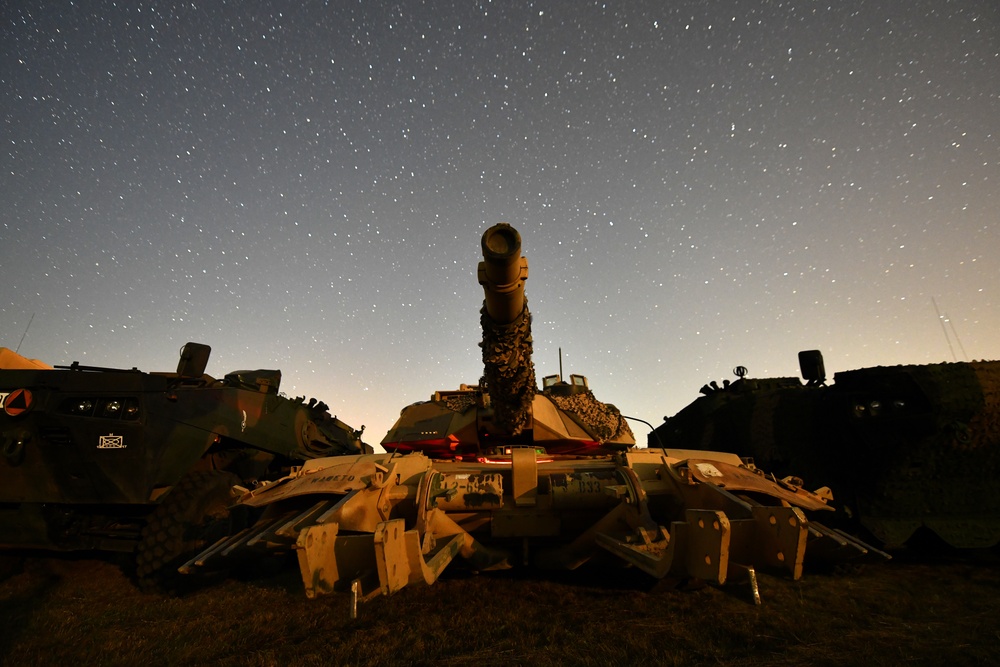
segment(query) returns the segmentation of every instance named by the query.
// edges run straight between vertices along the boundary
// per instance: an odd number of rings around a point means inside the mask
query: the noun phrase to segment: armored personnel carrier
[[[280,370],[235,371],[218,380],[205,374],[211,347],[190,342],[182,348],[176,373],[153,373],[79,365],[51,367],[0,347],[0,549],[91,550],[135,553],[137,578],[144,581],[175,572],[178,562],[200,546],[207,530],[228,532],[228,508],[234,501],[234,487],[244,490],[288,473],[292,466],[317,457],[371,452],[358,432],[329,414],[326,404],[279,396]]]
[[[479,571],[527,565],[545,569],[574,569],[589,561],[634,566],[654,577],[693,577],[710,582],[750,581],[756,594],[755,567],[766,567],[801,576],[807,542],[859,554],[867,546],[807,518],[804,512],[829,511],[827,491],[809,492],[798,482],[767,477],[731,453],[634,447],[634,438],[616,407],[597,402],[580,376],[567,383],[552,377],[538,391],[531,356],[530,320],[523,291],[528,262],[520,254],[520,235],[510,226],[502,223],[487,230],[482,239],[483,260],[477,271],[486,296],[482,313],[484,375],[479,384],[434,394],[431,401],[408,406],[382,442],[388,454],[314,459],[281,481],[247,492],[240,503],[263,512],[258,523],[210,547],[184,565],[183,573],[224,566],[232,559],[295,554],[308,597],[350,588],[360,599],[395,592],[410,584],[431,584],[456,559]]]
[[[775,474],[796,474],[831,488],[851,517],[887,547],[903,546],[917,533],[931,533],[956,548],[992,547],[1000,541],[1000,500],[993,483],[1000,471],[1000,361],[984,361],[864,368],[836,373],[828,386],[822,354],[814,350],[798,353],[802,378],[752,378],[739,366],[736,381],[704,385],[701,396],[655,429],[649,440],[670,447],[725,447]]]

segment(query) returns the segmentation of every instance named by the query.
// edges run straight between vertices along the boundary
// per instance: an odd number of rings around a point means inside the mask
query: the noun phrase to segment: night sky
[[[522,234],[538,377],[563,371],[587,375],[597,397],[655,425],[694,399],[700,386],[744,364],[753,376],[798,376],[797,351],[822,349],[828,373],[866,366],[1000,358],[1000,5],[996,0],[884,2],[227,2],[5,2],[0,5],[0,265],[0,344],[42,361],[172,371],[186,340],[212,345],[208,374],[218,377],[237,369],[280,368],[284,394],[318,398],[377,445],[403,406],[480,378],[480,236],[496,222],[511,222]]]

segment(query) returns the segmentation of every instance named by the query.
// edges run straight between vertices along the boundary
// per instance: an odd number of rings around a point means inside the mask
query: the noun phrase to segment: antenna
[[[933,296],[931,298],[940,323],[950,351],[952,356],[953,360],[957,362],[957,358],[954,351],[945,323],[945,319],[942,315]]]
[[[20,347],[29,329],[35,315],[35,313],[33,312],[24,333],[23,333],[21,338],[15,351],[16,355],[19,351]]]
[[[966,362],[969,359],[967,354],[955,328],[953,321],[948,317],[947,313],[944,313],[945,317],[951,329],[957,343],[963,355],[963,358]]]
[[[561,347],[558,348],[559,358],[559,373],[560,381],[562,381],[563,376],[562,353]]]
[[[642,423],[646,425],[650,428],[650,433],[656,441],[660,449],[665,449],[665,448],[660,440],[655,428],[649,422],[639,418],[625,415],[621,415],[623,419],[637,421]]]

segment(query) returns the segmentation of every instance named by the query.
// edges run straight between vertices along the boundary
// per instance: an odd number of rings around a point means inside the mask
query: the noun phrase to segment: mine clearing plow
[[[352,590],[356,601],[394,593],[411,584],[432,584],[456,558],[477,572],[521,566],[571,570],[603,556],[656,577],[690,577],[719,585],[748,580],[757,601],[756,568],[783,570],[795,578],[801,576],[807,543],[813,557],[855,556],[875,551],[850,536],[806,519],[804,512],[829,511],[830,490],[806,491],[798,479],[767,477],[734,454],[678,449],[638,448],[625,418],[614,405],[597,401],[583,375],[547,376],[538,390],[532,358],[531,317],[523,290],[529,271],[518,231],[502,222],[484,232],[477,279],[485,291],[480,316],[484,373],[479,384],[434,393],[429,400],[408,405],[380,444],[390,453],[309,460],[292,475],[246,494],[240,502],[261,515],[255,526],[219,542],[184,565],[181,572],[220,569],[266,552],[296,554],[308,598],[339,590]]]
[[[182,574],[224,568],[249,557],[295,552],[308,598],[350,589],[360,601],[395,593],[408,585],[432,584],[456,558],[478,572],[528,565],[543,569],[575,569],[594,558],[608,554],[655,577],[690,577],[717,585],[746,582],[759,604],[755,569],[785,572],[797,580],[801,575],[807,547],[824,557],[845,558],[880,552],[840,531],[807,519],[805,512],[830,511],[828,490],[806,491],[794,479],[778,480],[766,476],[734,455],[714,452],[638,448],[601,458],[556,458],[529,447],[514,447],[506,455],[473,462],[433,460],[419,453],[348,456],[311,460],[288,477],[245,494],[240,503],[262,513],[254,526],[214,544],[180,568]]]

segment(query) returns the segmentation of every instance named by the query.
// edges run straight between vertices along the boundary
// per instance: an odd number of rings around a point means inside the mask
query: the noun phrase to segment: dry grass
[[[995,663],[1000,643],[1000,568],[994,563],[893,563],[870,565],[854,575],[809,574],[799,582],[761,574],[762,607],[751,605],[747,588],[675,590],[664,583],[641,586],[639,578],[562,576],[551,578],[521,575],[456,577],[427,588],[410,588],[391,598],[379,598],[361,607],[358,620],[349,620],[346,594],[308,601],[294,573],[248,582],[229,580],[180,598],[140,593],[115,565],[98,560],[32,558],[0,583],[0,663],[7,665],[355,665],[402,664],[425,665],[845,665],[983,665]]]

